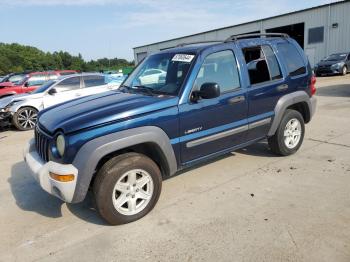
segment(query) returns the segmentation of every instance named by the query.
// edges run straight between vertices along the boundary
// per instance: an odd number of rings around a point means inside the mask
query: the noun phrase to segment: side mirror
[[[29,87],[29,82],[25,82],[24,87]]]
[[[53,88],[49,90],[48,93],[49,95],[53,95],[57,93],[57,90],[54,88]]]
[[[220,96],[220,88],[218,84],[213,82],[208,82],[203,84],[202,85],[199,91],[195,91],[192,93],[191,100],[194,102],[198,101],[200,98],[207,99],[212,99]]]

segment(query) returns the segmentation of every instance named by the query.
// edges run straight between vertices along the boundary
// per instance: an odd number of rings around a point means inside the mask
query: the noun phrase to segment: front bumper
[[[61,199],[66,202],[70,203],[72,202],[76,186],[78,175],[78,170],[73,165],[69,164],[61,164],[51,161],[45,163],[41,158],[37,152],[35,147],[35,143],[34,139],[31,139],[25,148],[23,153],[24,155],[24,159],[30,170],[32,175],[38,182],[43,189],[49,193]],[[74,180],[69,182],[60,182],[51,178],[49,174],[51,172],[60,175],[70,174],[74,175]]]
[[[0,126],[6,126],[10,124],[11,118],[12,116],[10,112],[0,112]]]
[[[337,69],[338,68],[333,69],[331,68],[319,68],[315,70],[315,73],[318,75],[329,75],[340,74],[341,72],[341,68]]]

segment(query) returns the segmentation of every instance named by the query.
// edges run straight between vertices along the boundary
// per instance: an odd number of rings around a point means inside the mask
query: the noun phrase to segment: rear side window
[[[201,67],[194,85],[194,90],[199,90],[202,84],[209,82],[213,82],[217,83],[220,87],[220,91],[224,93],[225,92],[233,90],[240,87],[239,75],[236,62],[235,57],[232,51],[227,50],[208,55],[205,59]]]
[[[285,43],[281,44],[278,44],[278,49],[281,54],[286,62],[287,69],[290,76],[295,76],[300,75],[306,73],[306,65],[305,65],[302,57],[298,51],[295,46],[289,43]]]
[[[85,76],[83,77],[85,85],[85,87],[91,87],[105,85],[105,78],[106,77],[97,75],[98,76]]]
[[[259,46],[251,47],[243,49],[243,51],[248,70],[250,81],[252,85],[266,82],[281,79],[282,75],[280,67],[276,57],[271,47],[267,45],[262,45],[264,46]]]
[[[27,85],[30,86],[38,86],[43,84],[48,80],[46,76],[47,75],[37,75],[30,77],[27,82]]]
[[[270,75],[271,80],[274,80],[282,78],[281,70],[276,57],[271,47],[269,46],[262,46],[262,47],[265,57],[268,67]]]
[[[63,80],[55,86],[56,91],[59,92],[63,92],[75,90],[80,89],[80,77],[72,77]]]

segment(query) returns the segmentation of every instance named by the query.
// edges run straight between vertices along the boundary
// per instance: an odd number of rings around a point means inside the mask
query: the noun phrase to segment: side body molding
[[[283,96],[279,99],[276,106],[274,110],[275,112],[275,116],[273,120],[272,124],[268,133],[268,137],[274,135],[282,119],[284,113],[288,107],[294,104],[302,102],[305,102],[307,105],[311,119],[315,111],[316,105],[316,98],[312,97],[310,98],[308,94],[304,91],[297,91]]]
[[[105,156],[118,150],[143,143],[154,143],[160,148],[167,162],[170,175],[174,174],[177,170],[177,163],[175,155],[168,136],[162,129],[154,126],[147,126],[143,127],[140,127],[119,132],[96,138],[84,144],[77,154],[72,164],[79,170],[79,174],[76,188],[72,202],[75,203],[82,201],[85,197],[96,168],[100,160]]]

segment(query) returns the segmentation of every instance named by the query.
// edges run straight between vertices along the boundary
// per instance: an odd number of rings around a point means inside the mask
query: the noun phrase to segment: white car
[[[108,91],[119,87],[120,83],[110,82],[105,75],[93,73],[85,73],[77,75],[72,75],[61,77],[55,80],[51,80],[29,94],[16,95],[0,99],[0,121],[7,121],[11,120],[15,127],[21,131],[33,129],[35,125],[37,117],[37,113],[41,110],[57,104],[81,97],[91,95]]]
[[[147,69],[149,70],[145,70],[139,78],[141,86],[142,85],[146,85],[160,83],[163,77],[165,82],[166,71],[164,71],[160,69]]]

